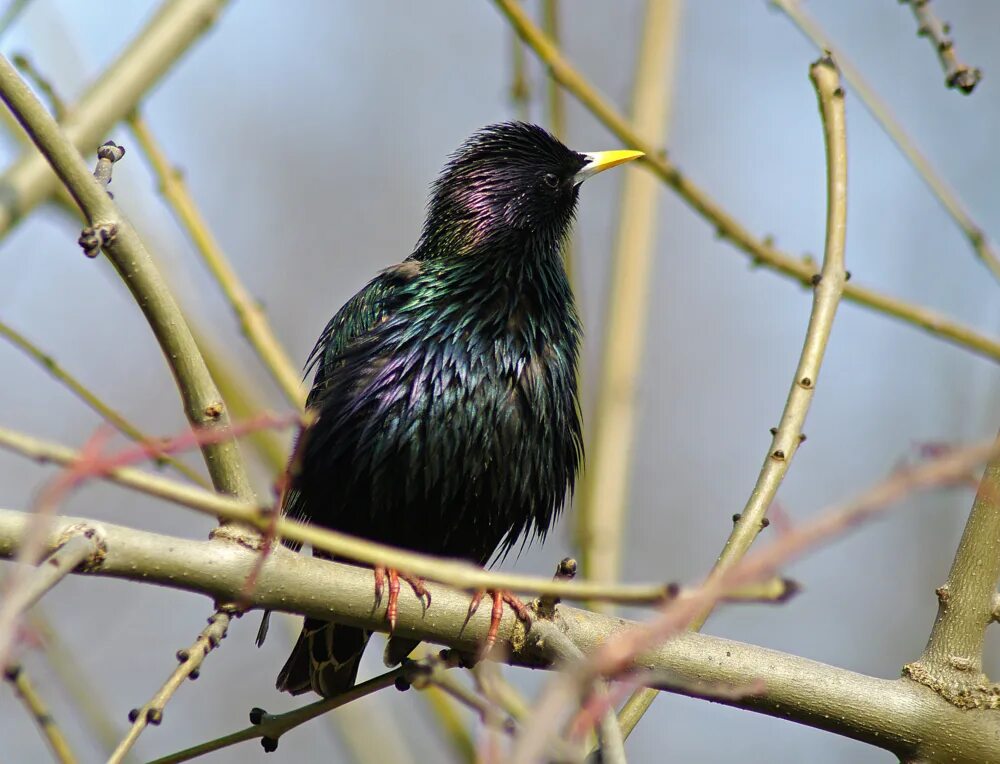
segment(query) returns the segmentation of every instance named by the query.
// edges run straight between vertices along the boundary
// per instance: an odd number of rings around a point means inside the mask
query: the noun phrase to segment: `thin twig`
[[[626,168],[622,190],[616,243],[608,292],[599,381],[586,469],[577,508],[578,539],[584,576],[592,580],[612,583],[620,574],[625,529],[627,524],[628,492],[637,414],[637,385],[643,359],[648,315],[651,274],[657,236],[657,207],[660,185],[655,178],[644,172]],[[648,0],[642,24],[642,40],[636,62],[633,95],[633,124],[636,131],[656,146],[665,143],[670,118],[681,7],[679,0]]]
[[[822,269],[814,282],[813,305],[802,350],[781,417],[754,488],[716,564],[713,575],[718,576],[744,555],[763,526],[763,521],[803,437],[803,426],[814,395],[822,363],[846,279],[845,256],[847,200],[847,159],[844,99],[836,66],[831,58],[824,57],[812,65],[810,74],[818,95],[825,137],[827,176],[827,210],[825,251]],[[699,618],[699,627],[705,618]]]
[[[9,325],[0,320],[0,335],[27,355],[67,388],[92,410],[125,436],[139,443],[154,444],[155,438],[143,432],[98,396],[58,363],[54,357],[43,351],[26,337]],[[170,466],[195,483],[207,489],[209,485],[205,479],[189,466],[172,457],[162,456],[156,461]]]
[[[568,717],[565,706],[584,703],[587,695],[605,697],[607,692],[602,679],[593,675],[585,675],[577,669],[587,663],[584,654],[555,623],[548,619],[539,619],[533,625],[528,639],[543,646],[556,664],[564,669],[551,679],[517,736],[510,760],[512,764],[526,764],[544,759],[545,751],[568,744],[558,736],[563,726],[562,720]],[[623,737],[612,707],[606,705],[600,717],[601,727],[598,736],[602,756],[607,752],[610,757],[607,761],[624,762]],[[602,750],[606,744],[609,750]]]
[[[90,247],[94,241],[104,250],[129,287],[148,320],[174,373],[188,419],[193,426],[226,429],[230,423],[223,403],[176,303],[166,288],[137,234],[104,189],[87,168],[79,154],[6,58],[0,56],[0,95],[69,190],[91,225],[80,239]],[[246,498],[253,495],[235,440],[229,439],[202,446],[203,455],[216,490]]]
[[[512,69],[509,95],[519,121],[530,121],[530,83],[528,79],[526,67],[526,58],[523,43],[516,34],[511,34],[511,61]]]
[[[436,686],[453,699],[475,712],[483,723],[509,733],[514,730],[514,720],[507,717],[502,708],[484,695],[478,694],[446,670],[461,665],[461,660],[455,651],[441,651],[418,661],[410,661],[411,670],[406,678],[408,684],[419,690]]]
[[[195,323],[192,328],[197,343],[202,352],[209,370],[230,410],[232,418],[237,421],[246,421],[267,408],[260,393],[255,387],[253,380],[233,363],[226,353],[218,348],[215,342],[202,332]],[[287,464],[288,452],[284,441],[272,428],[264,428],[248,434],[246,439],[274,481],[283,474]]]
[[[456,702],[438,686],[430,685],[422,690],[419,696],[427,705],[449,747],[457,761],[472,764],[476,762],[476,744]],[[419,660],[427,657],[432,651],[431,646],[422,642],[409,656],[414,660]]]
[[[150,21],[131,41],[125,50],[102,72],[77,103],[67,108],[67,119],[61,123],[66,136],[80,152],[91,152],[178,60],[192,44],[209,31],[229,0],[165,0],[151,17]],[[5,193],[0,202],[0,238],[4,237],[17,221],[56,192],[58,183],[44,158],[29,148],[0,177]]]
[[[708,577],[702,585],[667,604],[653,621],[602,646],[592,657],[592,670],[603,675],[615,675],[631,664],[633,658],[649,648],[689,627],[703,613],[710,609],[727,590],[765,579],[807,552],[840,536],[889,509],[905,497],[919,490],[964,484],[969,470],[1000,455],[1000,443],[983,442],[953,451],[916,467],[902,468],[853,499],[825,510],[810,520],[789,529],[760,550],[737,561],[726,570]]]
[[[279,738],[291,730],[321,715],[390,686],[408,686],[417,672],[422,670],[423,663],[412,661],[404,665],[359,684],[334,697],[319,700],[297,709],[281,714],[270,714],[259,708],[252,709],[250,713],[251,725],[239,731],[183,750],[155,760],[149,764],[177,764],[249,740],[260,739],[265,751],[272,752],[277,749]]]
[[[347,760],[352,764],[383,764],[387,762],[397,762],[401,764],[417,764],[406,726],[383,723],[392,713],[386,702],[386,695],[375,693],[363,704],[349,703],[338,708],[336,713],[325,714],[322,718],[349,753]],[[452,700],[436,687],[430,687],[419,695],[422,699],[433,693],[444,699],[449,706],[453,705]],[[301,631],[301,620],[296,618],[284,618],[285,623],[294,628],[293,640],[298,638]],[[463,759],[468,764],[475,764],[474,760]]]
[[[177,651],[179,665],[163,685],[145,705],[130,712],[131,728],[108,760],[108,764],[120,764],[139,736],[149,724],[158,725],[162,722],[164,708],[186,679],[196,679],[206,656],[225,638],[232,616],[226,611],[218,611],[208,619],[208,624],[189,649]]]
[[[851,63],[840,49],[832,44],[826,32],[803,8],[799,0],[771,0],[771,4],[785,14],[799,30],[819,48],[832,52],[844,78],[869,112],[908,160],[920,177],[959,227],[971,245],[974,253],[999,281],[1000,279],[1000,256],[982,229],[972,218],[964,202],[935,169],[894,115],[889,107],[867,82],[858,68]]]
[[[658,603],[669,597],[675,587],[658,584],[608,585],[589,582],[554,581],[543,578],[486,571],[471,564],[410,552],[281,517],[276,525],[278,536],[330,552],[338,557],[373,564],[377,563],[466,590],[505,589],[523,593],[550,594],[572,599],[604,599],[624,603]],[[105,464],[92,460],[88,469],[92,475],[143,492],[222,519],[247,524],[264,532],[272,522],[272,509],[201,489],[131,467],[117,466],[120,457],[111,455]],[[0,427],[0,446],[17,452],[39,461],[66,465],[79,463],[82,455],[75,450]]]
[[[54,116],[59,121],[63,120],[66,114],[66,107],[65,103],[49,79],[39,71],[25,54],[19,53],[12,56],[12,62],[24,76],[34,83],[36,89],[48,99]]]
[[[60,504],[70,493],[84,483],[123,466],[167,453],[175,453],[183,449],[234,438],[243,430],[266,426],[286,426],[297,419],[277,418],[265,413],[254,421],[223,429],[214,428],[201,431],[185,433],[172,440],[153,446],[141,444],[127,448],[116,454],[107,457],[103,452],[109,433],[101,430],[92,437],[75,459],[64,463],[65,469],[48,482],[38,494],[35,503],[30,531],[23,540],[18,555],[18,562],[32,564],[40,556],[44,547],[47,529]],[[8,593],[0,608],[0,666],[4,665],[14,637],[18,616],[25,606],[22,601],[30,602],[36,587],[32,580],[27,577],[17,568],[8,583]],[[91,528],[81,528],[76,531],[100,544],[95,531]],[[39,574],[40,586],[49,579]],[[222,496],[206,491],[205,496]],[[54,575],[51,570],[45,569],[48,575]]]
[[[566,141],[567,137],[565,105],[562,89],[554,78],[548,77],[546,90],[549,128],[554,135],[561,140]],[[560,7],[559,0],[542,0],[542,27],[546,34],[558,45],[561,38]]]
[[[62,764],[74,764],[77,760],[64,734],[29,678],[23,667],[18,665],[7,668],[4,672],[4,676],[14,689],[15,693],[23,703],[35,722],[57,760]]]
[[[997,761],[996,739],[1000,726],[995,714],[971,713],[943,701],[924,687],[905,679],[877,679],[765,648],[694,633],[674,631],[674,638],[644,653],[636,668],[671,673],[671,686],[693,681],[723,683],[736,687],[749,686],[766,675],[767,691],[758,697],[721,701],[741,708],[791,719],[890,750],[910,761],[918,752],[927,760],[943,760],[959,751],[967,761]],[[177,538],[101,523],[108,550],[99,567],[87,573],[201,593],[215,601],[229,601],[239,593],[256,556],[240,545]],[[819,514],[817,521],[793,527],[760,552],[744,560],[739,579],[724,582],[728,589],[773,575],[769,570],[838,537],[919,489],[962,484],[971,468],[998,453],[995,444],[988,443],[966,449],[955,449],[931,461],[899,472],[853,501]],[[385,630],[385,608],[372,607],[371,572],[351,566],[277,550],[265,568],[253,596],[254,607],[292,612],[374,630]],[[445,587],[435,592],[434,611],[430,618],[415,597],[400,598],[396,636],[447,644],[463,652],[477,651],[489,628],[488,613],[468,618],[468,597]],[[555,614],[557,626],[585,654],[601,650],[641,625],[562,605]],[[535,638],[535,631],[545,620],[537,617],[526,635],[517,617],[507,614],[501,625],[498,641],[509,648],[506,659],[514,665],[549,666],[556,657],[549,642]],[[28,529],[26,513],[0,509],[0,557],[11,558]],[[52,538],[73,524],[85,522],[77,518],[56,518]],[[692,615],[707,606],[706,592],[691,603]],[[684,621],[674,609],[670,629]]]
[[[476,745],[466,725],[465,719],[459,714],[457,705],[450,697],[437,687],[429,687],[420,696],[428,705],[440,725],[442,732],[459,762],[470,764],[476,763]]]
[[[930,7],[930,0],[900,0],[904,3],[908,2],[918,23],[918,35],[927,37],[935,49],[945,76],[945,82],[948,87],[957,89],[964,94],[971,94],[982,77],[982,73],[978,68],[970,67],[960,61],[954,47],[954,42],[950,35],[950,25],[937,19]]]
[[[556,137],[565,142],[569,143],[566,119],[565,97],[561,87],[555,78],[546,74],[546,99],[548,128]],[[558,45],[561,37],[560,7],[559,0],[541,0],[542,26],[545,32]],[[572,230],[564,242],[562,256],[568,280],[574,293],[579,292],[579,268],[574,254],[575,248]],[[585,378],[578,368],[577,376],[578,394],[582,399],[585,392],[582,387]],[[523,43],[515,32],[515,38],[523,53]]]
[[[637,134],[627,120],[583,77],[530,19],[516,0],[493,0],[530,47],[549,68],[553,76],[614,134],[628,146],[645,152],[645,156],[637,161],[645,165],[715,228],[720,239],[727,240],[751,257],[754,264],[764,266],[809,286],[816,273],[815,264],[808,258],[798,258],[780,251],[769,240],[756,237],[678,169],[670,160]],[[844,298],[918,327],[930,334],[971,350],[985,357],[1000,361],[1000,342],[933,311],[852,283],[845,285]]]
[[[44,614],[43,603],[38,603],[26,616],[27,627],[37,636],[43,648],[45,658],[97,741],[108,755],[113,750],[121,736],[121,729],[111,719],[106,706],[99,696],[101,687],[89,676],[85,674],[80,660],[71,650]]]
[[[600,764],[628,764],[624,749],[624,734],[614,710],[614,706],[609,704],[607,710],[600,717],[597,727],[599,746],[596,753],[599,757]],[[594,694],[600,698],[607,697],[608,689],[602,681],[594,682]]]
[[[524,720],[531,714],[531,709],[526,700],[517,689],[504,678],[500,670],[500,664],[494,661],[484,660],[478,662],[471,670],[478,691],[492,703],[502,709],[511,719],[520,722]]]
[[[100,537],[94,528],[79,528],[65,539],[63,544],[42,561],[38,567],[30,570],[17,570],[7,580],[7,590],[0,606],[0,671],[8,665],[8,657],[14,645],[20,619],[24,612],[79,565],[100,552]],[[41,529],[44,538],[45,525]]]
[[[747,552],[763,526],[763,521],[803,437],[803,426],[813,398],[823,358],[846,280],[845,257],[847,198],[847,159],[844,96],[835,64],[831,58],[825,56],[811,66],[809,74],[817,91],[825,139],[827,175],[827,212],[825,253],[821,272],[814,281],[813,305],[803,347],[781,417],[754,487],[709,577],[710,583],[724,578]],[[655,698],[654,692],[642,688],[628,700],[621,713],[623,730],[626,738]],[[711,611],[710,607],[695,617],[690,626],[695,630],[700,629]]]
[[[173,167],[144,119],[134,111],[128,118],[129,126],[147,157],[158,181],[160,191],[226,297],[239,322],[242,331],[262,363],[277,383],[289,403],[298,410],[306,404],[301,381],[301,375],[275,334],[268,319],[259,302],[250,294],[212,233],[191,195],[180,171]]]
[[[0,19],[0,36],[5,35],[12,25],[32,0],[8,0],[7,5]]]
[[[1000,443],[983,443],[953,451],[917,467],[901,469],[852,500],[823,511],[812,520],[790,529],[762,549],[739,560],[718,575],[710,575],[703,584],[685,596],[674,599],[650,622],[620,633],[613,638],[598,644],[585,663],[580,663],[562,679],[551,680],[536,708],[536,715],[554,716],[567,701],[565,683],[571,675],[578,688],[596,676],[616,677],[633,669],[643,655],[689,628],[699,616],[713,607],[728,590],[773,576],[775,572],[820,545],[827,543],[888,509],[914,491],[963,483],[969,470],[976,465],[1000,457]],[[638,690],[619,716],[624,732],[633,728],[648,705],[640,702],[642,696]],[[764,671],[744,684],[751,685],[764,676],[774,677],[774,672]],[[648,678],[640,674],[633,677],[632,684],[646,684]],[[613,694],[608,701],[608,707],[616,702]],[[603,709],[597,709],[592,718]]]

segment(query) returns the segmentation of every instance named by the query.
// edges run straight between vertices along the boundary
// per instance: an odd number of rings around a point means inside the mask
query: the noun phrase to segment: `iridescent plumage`
[[[424,227],[414,252],[402,263],[384,270],[343,306],[322,332],[307,365],[317,371],[307,405],[318,417],[303,437],[300,466],[283,508],[291,517],[419,552],[462,558],[484,565],[525,538],[544,538],[572,488],[583,456],[575,377],[581,330],[560,253],[572,221],[581,177],[590,157],[570,150],[538,126],[507,122],[478,131],[455,153],[434,185]],[[307,618],[301,638],[278,679],[278,688],[296,693],[311,689],[327,696],[352,686],[368,632]]]

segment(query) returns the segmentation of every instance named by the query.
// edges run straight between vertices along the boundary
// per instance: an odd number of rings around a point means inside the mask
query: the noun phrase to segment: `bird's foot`
[[[400,588],[400,580],[406,581],[419,599],[426,600],[425,608],[431,606],[431,594],[425,585],[423,579],[400,572],[392,568],[376,565],[374,568],[376,601],[381,602],[385,581],[388,577],[389,586],[386,616],[390,627],[390,633],[395,630],[398,612],[398,600]]]
[[[488,655],[495,644],[503,614],[503,609],[505,603],[512,609],[517,617],[524,623],[526,627],[530,627],[532,618],[529,608],[509,590],[480,590],[475,593],[470,603],[469,612],[470,618],[476,611],[485,593],[489,593],[493,601],[490,626],[481,653],[481,657]]]

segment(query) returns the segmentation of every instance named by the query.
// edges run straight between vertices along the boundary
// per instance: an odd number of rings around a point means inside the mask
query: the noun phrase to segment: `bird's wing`
[[[399,303],[397,297],[400,289],[419,275],[422,263],[412,258],[385,269],[349,300],[327,324],[307,359],[304,373],[308,374],[315,369],[315,377],[307,401],[307,409],[319,407],[337,368],[341,365],[345,352],[371,334],[372,330],[394,313]],[[286,492],[282,506],[284,514],[294,519],[307,520],[309,514],[300,493],[293,488]],[[300,443],[311,434],[307,429],[300,433],[293,455],[301,449]],[[295,465],[289,466],[293,472]]]
[[[306,361],[305,371],[307,375],[315,369],[316,373],[306,406],[311,406],[322,396],[331,372],[336,369],[345,350],[392,314],[396,306],[394,298],[400,287],[416,277],[420,270],[420,262],[410,259],[384,270],[342,306],[325,327]]]

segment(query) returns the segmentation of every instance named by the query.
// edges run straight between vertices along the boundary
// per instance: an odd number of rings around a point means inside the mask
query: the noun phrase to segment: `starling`
[[[341,308],[324,329],[305,365],[316,373],[306,407],[316,416],[300,437],[282,509],[292,518],[418,552],[464,559],[483,566],[521,540],[544,538],[572,488],[583,456],[576,379],[580,325],[561,255],[574,215],[580,183],[594,174],[643,155],[638,151],[574,152],[539,126],[510,121],[482,128],[457,149],[434,185],[421,236],[407,260],[381,272]],[[370,631],[309,618],[277,681],[277,689],[296,694],[312,690],[327,698],[352,687]],[[408,581],[418,595],[428,595],[420,580],[375,567],[377,595],[388,573],[390,629],[394,625],[400,578]],[[490,592],[494,602],[490,640],[494,639],[504,603],[521,604],[507,592]]]

